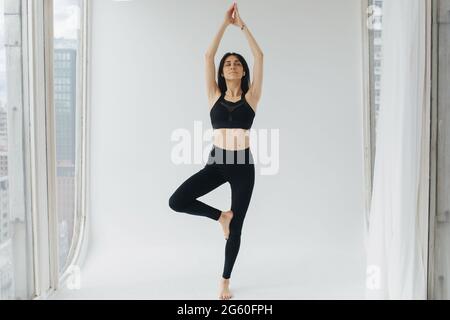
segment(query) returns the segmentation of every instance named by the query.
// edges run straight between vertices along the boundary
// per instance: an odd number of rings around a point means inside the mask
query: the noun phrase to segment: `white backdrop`
[[[129,2],[92,0],[91,26],[92,30],[90,103],[91,125],[91,200],[89,204],[89,226],[88,249],[82,269],[82,289],[65,293],[72,298],[214,298],[222,271],[225,241],[219,224],[205,218],[174,212],[168,206],[169,195],[187,178],[202,168],[203,164],[177,165],[171,162],[172,134],[179,127],[194,131],[194,121],[203,121],[203,129],[210,128],[204,74],[204,53],[216,34],[231,1],[160,1],[136,0]],[[261,165],[257,164],[255,188],[243,228],[241,247],[232,275],[231,288],[238,298],[360,298],[364,296],[365,266],[363,231],[362,60],[361,45],[361,0],[285,0],[273,1],[238,1],[240,13],[265,55],[263,95],[258,107],[253,129],[279,129],[279,172],[275,175],[261,175]],[[216,68],[225,51],[239,52],[246,58],[252,72],[253,58],[244,34],[237,27],[229,27],[225,33],[216,58]],[[200,199],[221,209],[230,209],[230,186],[226,184]]]

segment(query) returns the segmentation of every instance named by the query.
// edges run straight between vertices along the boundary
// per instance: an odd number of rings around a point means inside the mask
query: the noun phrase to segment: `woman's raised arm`
[[[233,24],[239,27],[244,33],[248,41],[254,56],[253,81],[251,85],[249,90],[253,98],[257,101],[260,99],[262,90],[263,72],[263,58],[264,56],[262,51],[246,25],[241,18],[236,3],[235,8],[235,16]]]
[[[226,13],[225,18],[218,32],[214,38],[213,41],[208,49],[205,54],[206,78],[206,83],[208,98],[213,98],[219,90],[217,83],[215,79],[215,64],[214,59],[219,45],[225,31],[228,26],[234,22],[233,14],[234,8],[233,4]]]

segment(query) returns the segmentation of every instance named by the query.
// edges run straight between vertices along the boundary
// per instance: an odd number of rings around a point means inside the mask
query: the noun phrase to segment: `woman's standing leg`
[[[225,248],[225,260],[222,278],[229,279],[239,251],[241,240],[241,233],[243,224],[253,191],[255,179],[255,168],[253,164],[240,165],[233,165],[230,176],[230,183],[232,191],[232,202],[231,209],[233,212],[233,218],[230,224],[230,233]]]
[[[207,165],[202,169],[193,175],[181,184],[169,199],[169,204],[170,208],[177,212],[181,212],[206,217],[218,221],[221,215],[222,211],[197,200],[197,198],[203,196],[226,182],[226,181],[219,169],[214,165]]]

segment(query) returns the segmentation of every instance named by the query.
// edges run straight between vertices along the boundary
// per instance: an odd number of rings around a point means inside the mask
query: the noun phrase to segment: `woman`
[[[230,299],[232,295],[229,288],[229,280],[240,246],[242,225],[252,196],[255,177],[255,171],[253,158],[249,145],[249,131],[256,113],[256,108],[261,95],[263,63],[263,54],[247,27],[240,17],[236,3],[227,12],[223,24],[206,54],[206,71],[207,89],[211,122],[214,129],[214,140],[207,164],[198,172],[182,183],[169,199],[169,206],[175,211],[206,217],[220,222],[226,240],[224,269],[220,283],[219,299]],[[251,47],[255,61],[253,82],[250,87],[250,78],[248,66],[245,60],[241,55],[234,53],[227,53],[221,60],[218,73],[218,85],[215,80],[215,70],[214,57],[225,30],[230,24],[238,26],[244,33]],[[227,182],[230,183],[232,194],[231,209],[227,211],[221,211],[196,199]]]

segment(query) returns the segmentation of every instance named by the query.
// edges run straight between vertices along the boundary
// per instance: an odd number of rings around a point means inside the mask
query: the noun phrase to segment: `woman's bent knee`
[[[177,198],[175,195],[172,195],[169,199],[169,207],[173,210],[177,212],[182,212],[184,206],[182,204]]]

